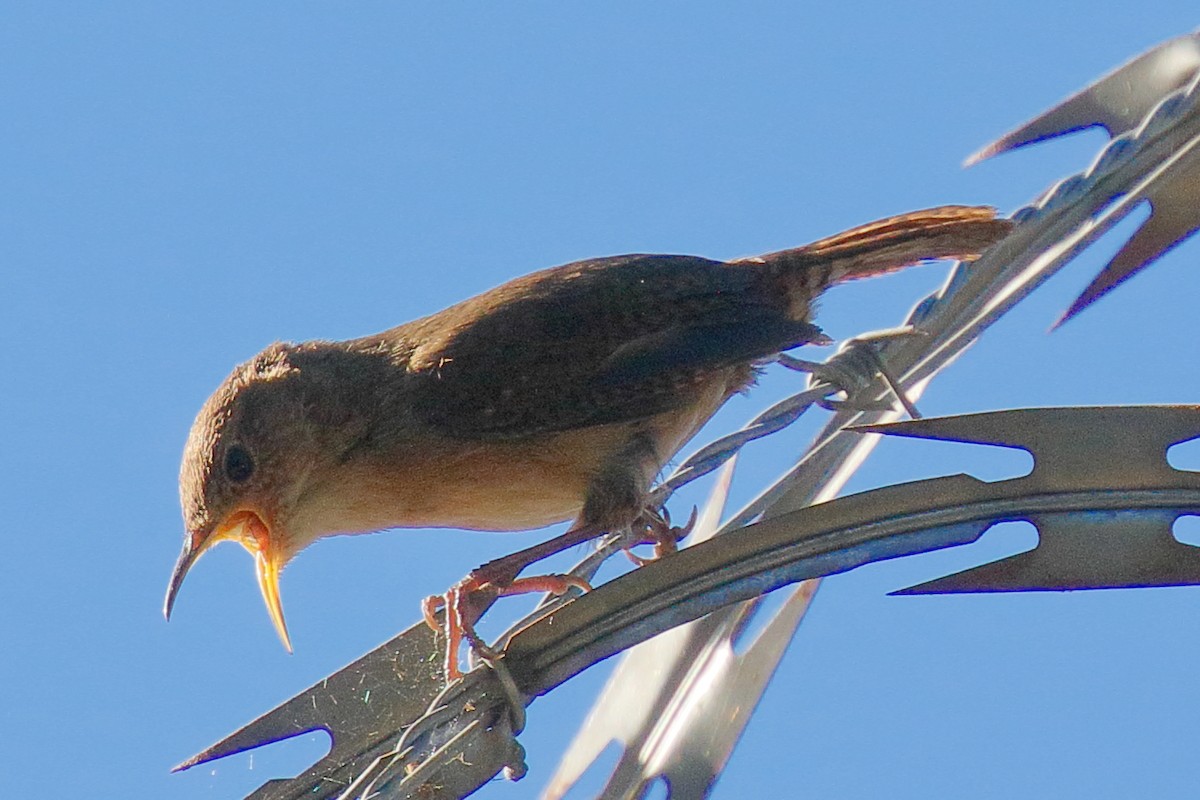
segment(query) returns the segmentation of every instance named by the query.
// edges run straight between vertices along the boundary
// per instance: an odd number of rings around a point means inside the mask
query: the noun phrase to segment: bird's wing
[[[687,405],[693,393],[713,372],[812,340],[819,332],[813,325],[788,319],[785,300],[757,264],[725,264],[695,257],[632,255],[578,262],[526,276],[431,316],[388,333],[417,344],[409,361],[409,397],[420,420],[459,438],[509,438],[640,419]]]

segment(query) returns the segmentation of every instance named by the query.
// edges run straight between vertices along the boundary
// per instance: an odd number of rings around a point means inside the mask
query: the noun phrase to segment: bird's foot
[[[666,508],[658,509],[647,508],[633,525],[632,529],[638,538],[628,547],[624,548],[625,555],[636,565],[640,567],[678,550],[678,542],[691,533],[697,520],[698,511],[694,506],[688,520],[683,526],[672,526],[669,513]],[[653,545],[653,555],[649,558],[645,558],[634,553],[632,548],[644,544]]]
[[[483,656],[495,656],[494,652],[476,632],[474,626],[490,606],[500,597],[531,593],[550,593],[560,596],[573,588],[586,592],[592,588],[587,581],[572,575],[556,574],[518,578],[505,575],[495,576],[487,574],[494,561],[475,570],[444,594],[427,597],[421,606],[427,626],[436,631],[443,630],[447,641],[445,672],[447,683],[462,676],[458,657],[462,642],[466,641],[472,650]],[[441,623],[437,618],[438,612],[444,612]]]

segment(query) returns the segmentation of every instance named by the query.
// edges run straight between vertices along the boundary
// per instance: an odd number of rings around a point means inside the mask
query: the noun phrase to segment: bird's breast
[[[336,478],[308,492],[302,503],[302,512],[293,524],[309,542],[326,534],[363,532],[399,527],[438,527],[493,531],[529,530],[577,518],[599,473],[627,454],[634,438],[648,436],[654,444],[656,461],[641,465],[647,484],[731,394],[746,385],[751,373],[747,366],[725,370],[691,391],[673,411],[636,421],[592,426],[511,440],[467,440],[433,435],[427,430],[392,443],[381,452],[368,453],[342,466]]]
[[[547,434],[520,441],[444,442],[435,447],[439,455],[419,471],[424,477],[417,491],[406,496],[401,503],[420,525],[485,530],[521,530],[537,528],[575,518],[583,506],[591,480],[608,457],[628,438],[628,425],[611,425]]]

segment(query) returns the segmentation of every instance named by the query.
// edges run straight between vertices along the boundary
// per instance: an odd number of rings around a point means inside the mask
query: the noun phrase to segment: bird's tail
[[[935,259],[974,259],[990,246],[1007,235],[1014,225],[1010,220],[996,218],[994,208],[983,206],[943,206],[890,217],[862,225],[800,247],[767,254],[750,260],[763,263],[782,278],[793,296],[814,297],[829,286],[850,280],[889,273],[920,262]]]

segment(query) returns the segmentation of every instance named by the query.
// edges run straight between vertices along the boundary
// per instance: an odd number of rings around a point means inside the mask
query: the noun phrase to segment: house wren
[[[814,301],[830,285],[935,258],[973,258],[1011,229],[986,207],[947,206],[883,219],[798,248],[730,262],[680,255],[627,255],[576,262],[521,277],[432,315],[362,339],[272,345],[233,372],[202,407],[187,440],[180,476],[186,536],[166,594],[167,616],[189,567],[214,543],[230,538],[243,544],[255,558],[260,587],[277,631],[290,651],[278,590],[278,573],[303,547],[324,536],[408,526],[520,531],[574,519],[566,535],[477,569],[470,587],[510,585],[527,563],[610,530],[624,529],[644,514],[648,487],[661,468],[727,400],[753,383],[756,362],[821,336],[810,320]]]

